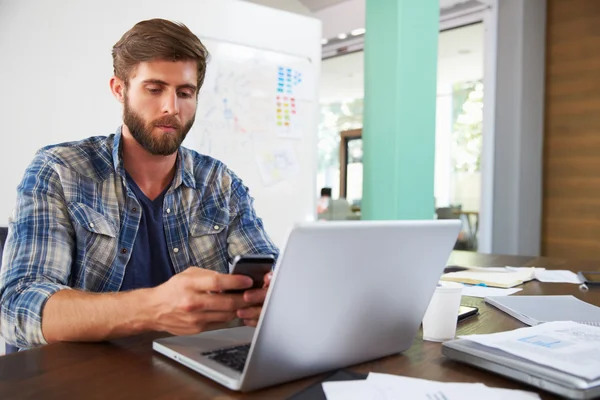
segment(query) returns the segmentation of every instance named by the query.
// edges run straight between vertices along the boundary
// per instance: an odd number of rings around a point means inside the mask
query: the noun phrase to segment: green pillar
[[[437,55],[437,47],[439,31],[439,0],[366,0],[365,68],[365,101],[363,132],[363,181],[362,218],[368,220],[432,219],[434,214],[434,164],[435,142]]]

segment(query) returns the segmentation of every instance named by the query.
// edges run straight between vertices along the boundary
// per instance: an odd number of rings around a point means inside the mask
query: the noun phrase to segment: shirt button
[[[214,230],[218,230],[219,228],[218,224],[217,226],[216,224],[214,227]]]
[[[169,213],[171,212],[171,209],[169,208],[167,208],[166,212]]]
[[[126,248],[122,248],[121,251],[122,254],[126,254],[127,253],[127,249]]]
[[[132,209],[132,212],[136,212],[137,210],[136,206],[135,208],[134,206]]]
[[[173,248],[174,253],[178,253],[179,251],[179,249],[175,247],[174,250]]]
[[[90,223],[89,226],[90,228],[94,228],[94,224],[92,223]]]

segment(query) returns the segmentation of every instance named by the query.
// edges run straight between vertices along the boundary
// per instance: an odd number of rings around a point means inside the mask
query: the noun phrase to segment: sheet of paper
[[[507,289],[499,288],[488,287],[478,286],[470,286],[466,285],[463,287],[462,294],[463,296],[467,296],[483,298],[491,296],[507,296],[515,293],[522,290],[521,288],[511,288]]]
[[[600,327],[597,327],[570,322],[560,321],[562,322],[550,322],[531,327],[518,329],[511,331],[485,335],[470,335],[461,337],[481,344],[486,346],[493,347],[540,364],[546,365],[588,379],[595,379],[600,378]]]
[[[474,271],[489,272],[512,272],[506,267],[486,267],[471,266],[467,267],[464,267],[470,270]]]
[[[359,380],[355,381],[339,381],[323,382],[322,387],[327,399],[330,400],[387,400],[386,395],[378,388],[365,380]]]
[[[481,383],[461,383],[441,382],[401,376],[377,373],[370,373],[366,381],[379,389],[381,393],[385,396],[384,399],[396,399],[401,398],[431,400],[467,400],[474,399],[499,400],[509,398],[517,400],[524,400],[539,399],[539,396],[535,393],[492,388],[488,387]]]
[[[541,282],[566,283],[581,284],[582,282],[578,275],[571,271],[565,270],[535,270],[535,279]]]
[[[507,271],[515,271],[513,272],[529,270],[534,269],[533,278],[541,282],[558,283],[566,283],[581,284],[582,282],[580,278],[574,272],[567,270],[548,270],[544,268],[532,267],[514,267],[506,266]]]
[[[370,373],[366,380],[323,382],[322,386],[328,400],[394,400],[402,398],[418,400],[503,400],[509,398],[513,400],[530,400],[541,399],[536,393],[518,390],[491,388],[481,383],[459,383],[441,382],[401,376],[377,373]]]

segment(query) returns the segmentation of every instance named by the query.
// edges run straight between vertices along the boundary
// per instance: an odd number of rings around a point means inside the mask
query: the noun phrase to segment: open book
[[[535,278],[535,272],[536,268],[483,268],[471,267],[467,270],[443,274],[440,279],[447,281],[451,281],[476,285],[481,284],[488,286],[503,288],[510,288],[522,284]]]

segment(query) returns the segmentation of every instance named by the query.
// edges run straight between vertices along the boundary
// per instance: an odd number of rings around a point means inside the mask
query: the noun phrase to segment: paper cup
[[[456,332],[458,313],[460,305],[463,285],[459,283],[440,281],[432,297],[423,319],[423,340],[442,342],[448,340],[454,339]]]

